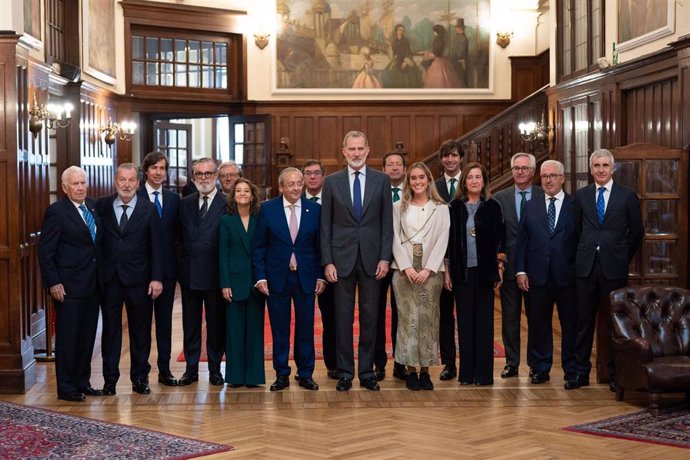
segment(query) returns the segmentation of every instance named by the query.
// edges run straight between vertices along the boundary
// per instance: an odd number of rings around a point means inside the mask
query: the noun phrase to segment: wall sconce
[[[513,32],[497,32],[497,34],[496,43],[504,49],[509,45],[511,41],[511,37],[513,36]]]
[[[59,128],[66,128],[70,124],[73,107],[71,103],[59,104],[50,104],[46,105],[37,103],[36,94],[34,90],[33,99],[29,112],[30,117],[29,122],[29,129],[35,140],[45,124],[51,130]]]
[[[254,36],[255,45],[260,49],[264,49],[269,43],[270,33],[266,33],[262,34],[258,33],[255,33]]]
[[[106,144],[112,146],[118,137],[123,141],[130,141],[137,128],[136,123],[127,121],[120,123],[109,120],[107,125],[99,129],[103,135],[103,139]]]
[[[521,122],[518,126],[521,138],[525,142],[537,142],[543,145],[545,145],[549,138],[549,134],[552,128],[545,123],[545,113],[542,111],[541,120],[536,123],[532,121],[526,122]]]

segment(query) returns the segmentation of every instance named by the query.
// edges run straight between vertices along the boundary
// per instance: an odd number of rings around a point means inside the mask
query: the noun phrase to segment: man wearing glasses
[[[235,183],[238,178],[242,177],[242,172],[236,162],[232,161],[228,161],[221,163],[218,169],[219,175],[219,179],[223,192],[227,195],[234,194],[233,188]]]
[[[226,209],[226,195],[215,187],[218,173],[215,161],[210,158],[201,158],[193,165],[193,179],[198,191],[182,199],[180,207],[181,242],[182,244],[179,268],[183,315],[184,352],[186,363],[186,371],[178,381],[178,385],[184,386],[198,381],[198,370],[201,348],[202,326],[202,312],[205,312],[207,335],[206,347],[207,351],[210,383],[219,386],[223,385],[224,381],[220,368],[225,342],[225,328],[224,305],[221,294],[218,270],[218,249],[219,221]]]
[[[575,208],[575,199],[562,190],[564,179],[564,165],[556,160],[546,160],[541,167],[541,182],[545,194],[543,198],[530,200],[526,205],[524,216],[520,221],[515,252],[515,279],[520,290],[530,294],[530,307],[528,319],[528,354],[531,358],[531,384],[541,384],[550,380],[550,372],[553,360],[553,335],[552,328],[553,304],[556,303],[562,331],[562,366],[566,381],[572,380],[576,372],[574,352],[577,316],[577,296],[575,280],[575,258],[577,247]]]
[[[506,230],[506,245],[507,261],[500,290],[502,317],[502,337],[506,353],[506,365],[501,374],[501,378],[508,378],[517,376],[520,362],[520,329],[522,304],[524,298],[525,310],[528,319],[530,314],[530,297],[528,293],[519,289],[515,277],[515,249],[519,223],[525,212],[527,203],[533,198],[543,199],[543,190],[538,186],[532,184],[532,180],[536,167],[536,159],[532,154],[520,152],[513,155],[510,162],[514,185],[495,194],[494,198],[501,204]],[[527,360],[530,367],[532,366],[532,358],[528,353]]]

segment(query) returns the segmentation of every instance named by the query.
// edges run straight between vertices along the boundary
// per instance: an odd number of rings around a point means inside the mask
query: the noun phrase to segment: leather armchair
[[[690,291],[680,288],[657,286],[645,287],[628,287],[615,290],[610,294],[611,311],[613,327],[612,348],[616,369],[616,400],[622,401],[626,390],[647,391],[649,395],[649,410],[658,415],[661,392],[685,392],[686,399],[690,399]]]

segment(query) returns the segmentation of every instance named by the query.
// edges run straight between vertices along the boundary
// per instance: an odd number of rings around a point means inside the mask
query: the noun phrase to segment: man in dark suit
[[[175,386],[177,381],[170,371],[170,365],[172,342],[172,314],[177,276],[176,243],[179,220],[179,195],[163,187],[166,180],[169,163],[167,158],[162,152],[151,152],[145,156],[141,166],[141,171],[146,177],[145,183],[138,189],[138,195],[141,199],[152,201],[161,220],[161,233],[155,237],[161,240],[162,251],[163,281],[163,292],[154,301],[154,313],[156,334],[158,377],[158,383],[169,386]]]
[[[332,284],[326,282],[326,286],[321,294],[318,295],[318,303],[321,316],[322,326],[323,330],[322,335],[323,359],[327,369],[327,376],[331,379],[338,379],[337,367],[334,295]],[[307,199],[320,205],[322,202],[322,191],[325,171],[323,166],[319,160],[310,159],[305,162],[302,168],[302,172],[305,180],[305,191],[303,195]]]
[[[182,199],[180,206],[181,257],[179,267],[182,294],[184,349],[186,368],[184,375],[178,380],[178,385],[186,386],[198,380],[198,370],[201,351],[202,325],[202,317],[205,313],[207,335],[206,347],[208,359],[209,380],[212,385],[222,386],[224,381],[220,368],[225,346],[225,307],[221,293],[218,269],[219,263],[218,259],[219,221],[226,209],[226,195],[216,189],[217,169],[215,161],[210,158],[200,158],[193,166],[195,185],[199,191]]]
[[[391,269],[381,281],[379,300],[375,353],[374,360],[376,381],[384,380],[386,372],[385,367],[387,362],[388,354],[386,348],[386,311],[388,303],[388,293],[390,289],[391,321],[390,332],[393,350],[395,350],[396,342],[398,317],[396,299],[391,285],[393,272]],[[402,198],[403,188],[403,181],[406,170],[406,161],[403,153],[397,150],[393,150],[386,153],[383,158],[383,170],[389,177],[391,181],[391,196],[393,204]],[[407,377],[407,371],[404,365],[394,362],[393,376],[404,381]]]
[[[101,219],[102,235],[100,251],[99,272],[103,297],[102,305],[103,313],[102,346],[104,385],[103,393],[107,395],[116,395],[116,385],[120,375],[119,366],[122,344],[122,304],[126,306],[127,314],[131,363],[130,376],[134,391],[141,394],[150,394],[148,380],[153,302],[163,290],[162,242],[159,237],[161,230],[161,221],[154,205],[148,199],[140,199],[137,194],[138,178],[138,168],[129,162],[118,166],[115,177],[116,194],[98,199],[96,207]]]
[[[531,300],[528,321],[528,356],[532,357],[530,376],[532,384],[541,384],[550,380],[550,372],[553,361],[553,335],[552,328],[553,304],[556,303],[562,331],[561,359],[566,381],[573,378],[575,371],[574,346],[577,311],[575,280],[575,255],[577,244],[575,222],[574,198],[562,190],[564,179],[564,165],[556,160],[547,160],[541,166],[541,177],[545,198],[533,198],[527,203],[519,225],[517,240],[514,250],[514,268],[517,285],[523,292],[529,292]]]
[[[533,198],[538,198],[540,202],[544,195],[541,187],[532,184],[532,179],[536,169],[536,160],[533,154],[520,152],[513,155],[511,159],[511,169],[514,185],[498,192],[493,196],[501,205],[506,228],[506,251],[507,259],[503,279],[503,283],[500,289],[502,317],[502,338],[506,353],[506,364],[501,374],[501,378],[510,378],[518,375],[520,360],[521,341],[520,336],[522,305],[524,299],[526,316],[530,315],[530,293],[520,290],[517,284],[515,274],[515,249],[519,223],[522,218],[526,208],[526,204]],[[527,356],[528,366],[533,367],[532,358],[528,352]],[[529,343],[528,335],[528,350],[533,350]]]
[[[77,402],[84,401],[85,396],[102,396],[102,392],[93,388],[90,383],[91,361],[97,328],[99,309],[99,291],[97,269],[97,238],[100,239],[100,221],[94,207],[95,201],[87,197],[87,184],[85,172],[77,166],[72,166],[63,171],[61,183],[65,196],[47,208],[42,226],[38,248],[38,258],[44,287],[49,289],[55,305],[56,353],[55,365],[58,399]]]
[[[440,380],[450,380],[457,377],[455,327],[456,323],[455,316],[455,302],[452,292],[446,289],[442,289],[440,301],[439,344],[441,359],[444,368],[439,376]],[[443,199],[448,203],[454,198],[459,187],[461,172],[461,164],[464,153],[462,146],[455,139],[447,139],[440,145],[439,153],[443,167],[444,174],[435,181],[436,188]]]
[[[610,306],[608,298],[610,292],[627,285],[628,267],[644,236],[639,200],[634,191],[613,181],[614,163],[613,155],[604,148],[591,153],[589,164],[594,183],[576,191],[576,218],[579,240],[576,256],[576,277],[578,309],[578,316],[575,352],[577,375],[565,384],[565,389],[574,389],[589,385],[590,360],[598,305],[605,309],[605,318],[610,321]],[[612,359],[608,356],[608,368],[611,379],[610,390],[615,391],[615,369]]]
[[[349,391],[354,375],[353,332],[355,293],[358,289],[360,333],[358,351],[358,370],[360,385],[374,392],[380,389],[373,372],[373,365],[380,280],[387,275],[392,255],[393,226],[392,221],[392,201],[389,196],[390,180],[386,174],[366,167],[366,160],[370,150],[366,136],[360,131],[349,131],[343,139],[343,154],[347,161],[348,167],[327,177],[324,182],[321,221],[321,258],[327,280],[334,284],[339,381],[336,387],[337,391]]]
[[[288,362],[290,344],[291,302],[294,302],[295,316],[294,356],[300,386],[309,390],[318,390],[319,386],[312,378],[315,360],[314,339],[314,308],[315,294],[320,294],[326,286],[321,270],[318,244],[321,207],[301,196],[304,184],[302,172],[295,168],[286,168],[280,173],[279,182],[281,195],[262,204],[258,217],[253,256],[253,266],[257,289],[266,296],[273,340],[273,365],[277,378],[269,390],[278,392],[289,386],[290,368]]]
[[[227,195],[234,193],[234,185],[238,178],[242,178],[242,171],[235,161],[227,161],[220,164],[218,168],[220,186],[223,192]]]

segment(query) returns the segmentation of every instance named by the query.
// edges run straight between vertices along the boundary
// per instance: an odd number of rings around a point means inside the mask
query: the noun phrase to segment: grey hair
[[[355,130],[351,130],[353,131],[350,131],[344,136],[343,141],[343,147],[347,147],[347,141],[351,138],[363,138],[366,146],[369,146],[368,139],[366,135],[363,132]]]
[[[511,157],[510,163],[511,169],[514,165],[514,163],[517,158],[524,157],[528,158],[530,162],[530,168],[535,169],[536,169],[536,160],[535,156],[529,153],[522,152],[518,152]]]
[[[218,166],[218,170],[219,172],[223,170],[224,168],[228,167],[233,166],[237,169],[239,177],[243,177],[243,175],[241,167],[234,161],[230,160],[231,161],[226,161],[222,163]]]
[[[603,157],[607,157],[610,159],[612,168],[614,166],[615,160],[612,153],[609,150],[605,149],[598,149],[591,154],[589,160],[589,166],[591,167],[594,159],[603,158]]]
[[[85,170],[78,166],[74,165],[69,167],[64,170],[61,176],[61,183],[66,186],[69,179],[73,174],[80,173],[84,175],[86,177],[87,176]]]
[[[542,163],[541,168],[542,172],[545,166],[553,166],[557,167],[559,174],[564,174],[564,165],[560,161],[554,160],[547,160]]]
[[[300,178],[304,179],[303,178],[303,175],[301,171],[297,168],[293,167],[288,167],[281,171],[281,172],[279,176],[279,185],[282,185],[284,181],[285,176],[290,173],[294,173],[295,172],[299,174]]]
[[[215,168],[214,173],[218,171],[216,161],[211,158],[207,157],[202,157],[194,162],[193,164],[192,171],[195,172],[196,170],[197,165],[204,163],[209,163],[213,164]]]

